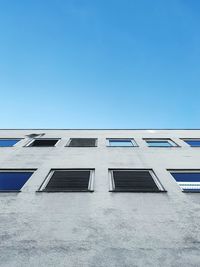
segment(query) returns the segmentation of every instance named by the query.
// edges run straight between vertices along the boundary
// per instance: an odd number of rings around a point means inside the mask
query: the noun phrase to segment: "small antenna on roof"
[[[32,138],[40,137],[45,135],[45,133],[41,133],[37,134],[35,133],[30,134],[26,135],[27,137]]]

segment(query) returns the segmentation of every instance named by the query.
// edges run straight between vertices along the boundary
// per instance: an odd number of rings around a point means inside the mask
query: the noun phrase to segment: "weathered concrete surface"
[[[36,168],[37,170],[23,188],[21,193],[0,193],[0,266],[6,267],[49,266],[95,267],[158,266],[179,266],[186,267],[191,266],[200,267],[200,194],[190,194],[183,193],[166,169],[200,169],[200,148],[191,148],[177,138],[190,137],[200,137],[200,131],[127,131],[99,131],[37,130],[0,130],[0,137],[23,137],[27,134],[38,132],[46,132],[45,137],[61,137],[62,139],[56,148],[35,148],[21,147],[27,143],[28,139],[23,140],[14,148],[0,148],[0,169],[9,168]],[[51,168],[95,168],[95,193],[35,193]],[[158,194],[148,193],[108,193],[109,185],[108,168],[153,168],[167,192]],[[183,147],[171,148],[147,148],[141,137],[145,138],[162,137],[170,137]],[[106,147],[105,137],[131,137],[135,138],[140,147],[136,148],[112,148]],[[89,137],[97,137],[99,140],[97,148],[70,148],[64,147],[70,137]]]

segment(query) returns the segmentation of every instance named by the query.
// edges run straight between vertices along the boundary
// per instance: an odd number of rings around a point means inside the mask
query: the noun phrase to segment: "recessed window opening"
[[[32,170],[0,170],[0,192],[9,191],[20,191],[21,189],[31,176],[32,175],[34,171]]]
[[[178,145],[170,139],[144,139],[150,148],[151,147],[175,147]]]
[[[12,138],[5,139],[1,138],[3,139],[0,139],[0,147],[12,147],[18,143],[21,139],[10,139]]]
[[[58,139],[52,139],[48,138],[50,139],[35,139],[28,144],[28,147],[54,147],[57,143],[60,140]]]
[[[178,170],[173,170],[175,171],[170,171],[171,174],[177,183],[180,187],[183,192],[200,192],[200,170],[195,171],[185,170],[184,171]]]
[[[97,139],[95,138],[71,138],[68,145],[70,147],[96,147],[97,145]]]
[[[94,170],[90,169],[79,169],[81,170],[73,169],[53,169],[55,170],[51,170],[47,178],[44,182],[39,190],[41,191],[50,192],[86,192],[93,191],[93,184]]]
[[[110,138],[112,139],[107,139],[108,141],[108,146],[113,147],[130,147],[137,146],[136,142],[132,139],[124,138],[125,139],[121,138],[120,139]]]
[[[192,147],[200,147],[200,139],[182,139],[183,141]]]
[[[158,192],[165,191],[163,187],[156,176],[153,170],[131,169],[132,170],[126,169],[128,170],[122,169],[113,169],[115,170],[110,170],[111,180],[111,191],[118,192]]]

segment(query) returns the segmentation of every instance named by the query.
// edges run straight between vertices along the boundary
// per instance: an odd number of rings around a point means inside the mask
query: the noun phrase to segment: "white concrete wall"
[[[200,266],[200,194],[182,193],[179,187],[166,169],[200,169],[200,148],[192,148],[178,138],[200,138],[200,130],[0,130],[0,138],[25,138],[14,147],[0,148],[0,169],[17,168],[37,169],[33,175],[22,189],[22,193],[0,193],[0,266],[6,267],[43,266],[91,267],[160,266]],[[108,168],[149,168],[153,169],[167,192],[158,194],[154,193],[109,193],[109,183]],[[95,168],[94,193],[36,193],[51,168]],[[25,136],[32,133],[45,133],[45,137],[62,138],[57,146],[52,148],[24,147],[28,140]],[[70,137],[91,137],[98,138],[98,147],[86,148],[65,147]],[[171,138],[182,147],[162,148],[149,148],[141,138]],[[106,147],[106,138],[130,138],[135,139],[139,147],[127,147],[120,148]]]

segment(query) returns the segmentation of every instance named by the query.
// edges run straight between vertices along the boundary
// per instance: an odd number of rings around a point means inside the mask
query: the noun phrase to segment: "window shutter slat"
[[[96,139],[94,138],[72,138],[70,142],[69,147],[95,147],[96,145]]]
[[[115,191],[134,191],[141,192],[150,191],[155,192],[160,191],[160,190],[156,184],[149,171],[133,171],[129,170],[131,171],[113,171],[113,176],[115,187]]]
[[[74,171],[70,170],[68,171],[64,170],[62,171],[54,171],[54,172],[45,189],[43,190],[46,191],[88,191],[88,188],[90,176],[90,172],[89,170],[79,171]]]

